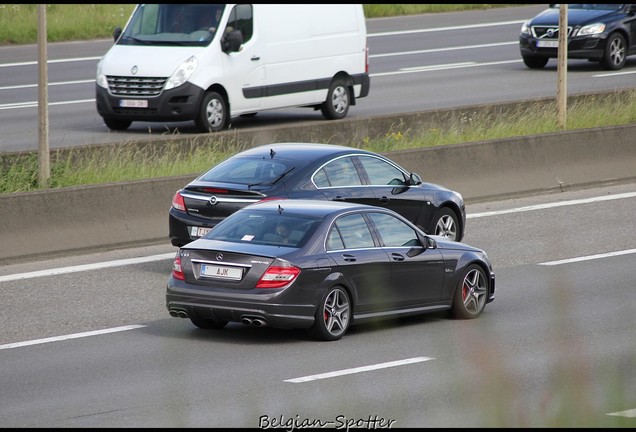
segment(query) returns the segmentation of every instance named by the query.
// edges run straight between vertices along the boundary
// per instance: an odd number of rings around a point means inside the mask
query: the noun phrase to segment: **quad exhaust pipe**
[[[263,319],[259,317],[255,317],[243,316],[241,319],[241,323],[245,325],[257,327],[263,327],[267,326],[267,322]],[[189,318],[188,314],[185,310],[177,309],[169,309],[169,313],[172,317],[185,318]]]
[[[241,318],[241,323],[245,325],[249,325],[257,327],[263,327],[267,326],[267,322],[261,318],[257,317],[249,317],[245,316]]]

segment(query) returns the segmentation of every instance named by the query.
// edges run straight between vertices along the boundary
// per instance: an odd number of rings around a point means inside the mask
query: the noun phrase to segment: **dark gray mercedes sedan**
[[[405,218],[391,210],[362,204],[331,201],[278,199],[259,202],[242,208],[221,221],[205,236],[180,248],[176,254],[167,286],[166,305],[171,316],[190,319],[196,327],[219,330],[232,321],[247,325],[307,329],[311,335],[320,340],[339,340],[351,325],[373,320],[447,310],[452,317],[464,319],[477,318],[483,311],[486,304],[494,300],[495,274],[486,253],[480,249],[440,236],[428,235]]]

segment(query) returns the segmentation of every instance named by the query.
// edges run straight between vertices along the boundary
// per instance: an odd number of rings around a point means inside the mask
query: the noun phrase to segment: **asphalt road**
[[[556,59],[550,61],[544,70],[529,70],[523,64],[518,49],[518,34],[523,21],[532,17],[547,5],[499,8],[486,11],[434,14],[367,20],[370,59],[371,89],[368,97],[361,99],[350,109],[349,116],[357,118],[501,102],[523,100],[556,96],[557,74]],[[192,122],[166,124],[137,122],[124,132],[112,132],[105,126],[95,107],[94,81],[97,61],[112,44],[112,40],[49,44],[49,147],[55,148],[148,139],[162,134],[197,133]],[[0,153],[38,149],[38,90],[37,45],[0,47]],[[581,60],[572,60],[568,63],[567,94],[575,94],[633,88],[636,71],[636,58],[629,58],[623,71],[607,72],[597,64]],[[326,121],[319,112],[307,109],[295,108],[261,113],[252,119],[239,118],[233,121],[232,127],[244,129],[306,121]]]
[[[497,296],[478,320],[456,321],[439,314],[355,327],[339,342],[314,342],[301,331],[253,328],[231,323],[223,331],[204,332],[186,320],[170,318],[165,307],[165,286],[175,248],[167,244],[0,266],[0,365],[0,424],[4,427],[283,427],[289,430],[302,426],[361,427],[636,427],[636,294],[633,267],[636,262],[636,230],[631,217],[636,211],[636,183],[468,205],[467,243],[486,249],[497,271]],[[552,95],[556,87],[555,64],[542,71],[527,71],[520,61],[515,43],[520,21],[544,5],[476,13],[402,18],[398,28],[422,32],[396,34],[395,19],[369,21],[373,88],[370,97],[351,110],[351,116],[377,115]],[[95,59],[50,64],[51,90],[51,139],[58,147],[146,138],[149,125],[137,125],[125,134],[108,133],[94,110],[92,98]],[[28,47],[0,48],[0,75],[0,152],[37,148],[36,108],[14,105],[38,98],[17,95],[33,83],[33,66],[9,64],[29,61]],[[570,62],[569,92],[586,92],[633,85],[634,59],[621,74],[608,75],[593,63]],[[50,46],[51,59],[100,56],[109,41]],[[315,118],[313,113],[274,112],[241,124],[246,127]],[[440,30],[447,27],[508,21],[512,24]],[[151,133],[162,133],[162,126],[151,126]]]
[[[352,328],[339,342],[314,342],[301,331],[246,327],[235,323],[220,331],[205,332],[196,328],[187,320],[169,317],[165,305],[165,286],[175,248],[167,245],[104,252],[0,267],[0,365],[0,426],[9,427],[263,427],[281,422],[288,430],[311,423],[346,429],[347,422],[364,427],[391,423],[392,427],[636,427],[636,297],[634,271],[636,229],[630,216],[636,212],[636,184],[619,185],[469,205],[467,243],[486,249],[497,273],[497,296],[478,320],[452,321],[442,313]],[[134,264],[122,265],[121,259],[138,259]]]

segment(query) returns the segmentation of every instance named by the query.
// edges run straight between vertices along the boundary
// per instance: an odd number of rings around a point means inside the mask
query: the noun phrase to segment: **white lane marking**
[[[12,109],[29,108],[33,108],[38,106],[38,102],[23,102],[21,103],[15,103],[0,105],[0,110]],[[49,103],[48,106],[53,106],[74,104],[81,103],[95,102],[95,99],[86,99],[82,100],[78,100],[57,102]]]
[[[489,66],[515,63],[519,63],[523,60],[506,60],[504,61],[488,62],[482,63],[468,62],[438,65],[415,67],[401,69],[397,71],[370,74],[371,77],[375,77],[397,75],[412,73],[427,72],[431,71],[446,70],[463,68]]]
[[[631,192],[627,193],[623,193],[614,195],[608,195],[604,196],[573,200],[542,204],[516,208],[504,210],[469,214],[467,214],[467,219],[469,219],[499,215],[522,212],[566,206],[584,204],[593,203],[611,200],[630,198],[636,197],[636,192]]]
[[[103,262],[74,266],[64,267],[25,273],[23,273],[0,276],[0,282],[12,281],[30,278],[56,275],[107,268],[121,266],[157,261],[170,259],[175,257],[175,252],[149,256]]]
[[[399,366],[432,360],[435,358],[425,357],[417,357],[408,359],[383,363],[372,365],[341,370],[337,371],[307,376],[285,380],[285,382],[298,383],[330,378],[369,371]]]
[[[636,418],[636,409],[630,409],[628,410],[610,413],[609,413],[605,415],[618,416],[633,418]]]
[[[99,335],[112,333],[136,329],[146,327],[145,325],[130,325],[108,329],[72,334],[47,338],[0,345],[0,350],[27,346],[59,341]]]
[[[510,21],[490,23],[476,24],[457,26],[442,27],[422,29],[415,30],[395,31],[389,32],[371,33],[366,36],[369,37],[398,35],[421,33],[427,33],[439,31],[449,31],[466,29],[510,25],[517,24],[521,24],[527,20],[516,20],[514,21]]]
[[[93,57],[71,58],[61,59],[47,60],[47,64],[60,63],[70,62],[87,61],[99,60],[102,56]],[[10,67],[27,66],[36,65],[39,63],[36,61],[27,61],[29,62],[10,63],[0,64],[0,67]]]
[[[632,254],[636,253],[636,249],[628,249],[630,250],[625,250],[605,253],[586,256],[572,258],[553,261],[538,263],[538,265],[551,266],[571,263],[591,260],[604,258],[625,255]]]
[[[76,84],[94,83],[96,79],[88,79],[86,80],[80,80],[60,82],[52,82],[54,83],[49,82],[49,86],[71,85]],[[27,88],[33,88],[38,87],[39,84],[27,84],[23,85],[19,85],[9,86],[0,87],[0,90],[7,90]]]
[[[395,56],[430,53],[443,52],[471,49],[476,49],[490,47],[497,47],[507,45],[516,45],[518,44],[517,40],[512,42],[492,43],[487,44],[473,45],[452,47],[448,47],[429,49],[413,51],[407,51],[392,53],[377,54],[373,55],[369,55],[369,58],[374,58]]]
[[[611,77],[619,75],[625,75],[636,74],[636,71],[622,71],[620,72],[615,72],[607,73],[592,75],[593,78],[606,77]]]

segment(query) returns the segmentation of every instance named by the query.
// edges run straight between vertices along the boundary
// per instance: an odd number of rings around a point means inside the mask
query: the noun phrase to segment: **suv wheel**
[[[549,58],[548,57],[530,56],[524,56],[523,59],[524,64],[529,68],[534,69],[540,69],[544,67],[545,67],[548,62]]]
[[[608,38],[603,59],[602,58],[601,65],[608,70],[616,70],[620,69],[625,65],[627,48],[625,39],[620,33],[614,33]]]

